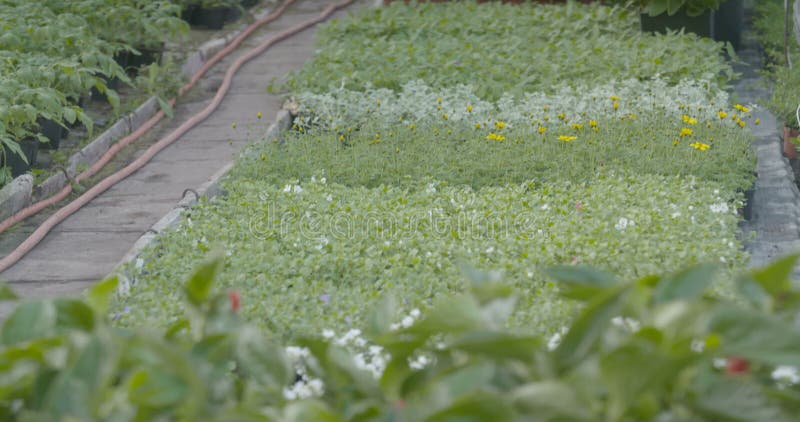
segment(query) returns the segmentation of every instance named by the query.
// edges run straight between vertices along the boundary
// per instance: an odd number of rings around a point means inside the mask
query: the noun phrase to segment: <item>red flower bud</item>
[[[727,359],[726,372],[731,375],[735,375],[747,373],[749,369],[749,363],[746,359],[738,357],[731,357]]]
[[[228,294],[230,301],[231,305],[231,309],[235,312],[238,312],[240,308],[240,295],[238,291],[229,291]]]

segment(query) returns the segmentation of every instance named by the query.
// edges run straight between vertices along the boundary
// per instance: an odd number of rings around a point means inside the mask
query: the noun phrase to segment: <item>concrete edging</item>
[[[27,174],[19,176],[0,190],[0,220],[15,214],[33,203],[51,196],[68,184],[79,172],[80,167],[92,165],[117,141],[138,129],[159,111],[159,105],[156,97],[150,97],[133,112],[123,117],[87,145],[70,157],[65,171],[54,174],[38,185],[34,187],[32,175]],[[188,77],[194,75],[210,58],[229,44],[246,29],[246,27],[232,31],[220,37],[212,39],[204,43],[193,53],[189,55],[181,68],[182,72]],[[253,14],[257,20],[271,13],[271,6]]]
[[[120,291],[127,291],[134,283],[125,271],[125,265],[131,262],[135,262],[135,266],[140,266],[144,263],[139,256],[144,249],[156,241],[161,232],[176,226],[182,219],[184,211],[197,204],[201,197],[212,198],[218,196],[224,196],[225,192],[220,188],[220,181],[233,168],[234,162],[229,162],[214,174],[204,183],[195,189],[184,192],[184,198],[177,203],[175,207],[154,224],[138,239],[116,267],[110,274],[115,274],[120,277]],[[282,139],[282,133],[291,128],[294,117],[287,108],[278,111],[274,120],[270,125],[264,135],[264,139]],[[188,193],[194,193],[194,195],[185,195]]]

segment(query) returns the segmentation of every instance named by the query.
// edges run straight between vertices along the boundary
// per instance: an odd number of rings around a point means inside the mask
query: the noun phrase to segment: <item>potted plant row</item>
[[[258,0],[184,0],[182,17],[193,26],[217,30],[222,28],[228,22],[236,21],[243,13],[244,8],[253,6],[258,3]]]

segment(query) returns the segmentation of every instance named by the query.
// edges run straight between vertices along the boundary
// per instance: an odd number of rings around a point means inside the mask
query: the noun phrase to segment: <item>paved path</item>
[[[757,177],[752,204],[752,218],[743,224],[743,232],[747,249],[751,256],[751,266],[760,267],[784,255],[800,250],[800,192],[797,187],[794,174],[787,159],[782,154],[782,138],[778,128],[783,123],[776,121],[776,117],[762,106],[753,113],[762,120],[760,126],[750,126],[756,138],[753,146],[758,158]],[[770,90],[766,88],[758,72],[762,66],[762,57],[752,32],[748,31],[745,35],[738,55],[746,64],[737,66],[737,71],[743,74],[732,90],[740,103],[756,103],[770,95]],[[751,29],[752,9],[746,9],[746,28]],[[748,239],[750,231],[755,231],[755,239]],[[797,271],[794,278],[798,278]]]
[[[110,272],[139,237],[176,205],[185,189],[197,187],[233,158],[246,143],[264,132],[282,104],[282,97],[269,95],[265,88],[272,79],[284,76],[288,71],[299,68],[312,56],[315,27],[277,45],[246,65],[236,75],[231,90],[215,113],[162,152],[138,172],[109,190],[55,228],[41,243],[22,260],[0,276],[11,283],[15,291],[25,297],[47,297],[59,295],[75,295]],[[266,38],[302,21],[316,16],[330,3],[326,0],[299,0],[278,20],[268,25],[248,39],[239,50],[215,67],[202,82],[184,97],[175,109],[175,118],[160,124],[146,142],[151,143],[172,130],[193,113],[203,108],[213,95],[227,66],[240,54]],[[351,6],[348,11],[365,5],[363,1]],[[128,162],[137,155],[137,151],[129,151]],[[17,231],[16,237],[31,229],[27,227]],[[258,120],[255,114],[260,111],[264,119]],[[346,9],[333,17],[343,17]],[[237,122],[237,129],[232,128],[232,122]]]

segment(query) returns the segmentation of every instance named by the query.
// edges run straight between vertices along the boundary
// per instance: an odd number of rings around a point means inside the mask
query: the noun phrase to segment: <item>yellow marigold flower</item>
[[[547,130],[547,128],[543,126],[539,126],[537,130],[539,134],[545,134]]]
[[[437,106],[437,111],[441,111],[442,110],[442,106],[440,105]]]
[[[582,129],[584,126],[583,124],[575,123],[570,126],[578,130]]]
[[[506,127],[506,123],[502,121],[496,121],[494,124],[497,129],[502,129]]]
[[[695,142],[688,145],[700,151],[705,151],[709,149],[710,147],[710,145],[703,143],[699,142]]]
[[[260,111],[256,113],[256,117],[259,119],[263,118],[262,117],[262,113]]]
[[[468,104],[466,108],[467,112],[470,113],[474,110],[473,109],[472,105]]]
[[[444,114],[442,116],[444,120],[446,120],[450,117],[449,116],[447,113],[442,113]]]
[[[487,139],[496,141],[501,142],[506,140],[505,136],[498,134],[492,132],[487,135]]]
[[[233,129],[236,129],[237,125],[236,122],[233,122],[231,126],[232,126]]]
[[[544,107],[543,105],[543,111],[547,112],[549,109],[549,107],[545,105]]]
[[[740,104],[733,105],[735,109],[741,111],[739,112],[747,113],[751,110],[750,109]]]
[[[589,122],[590,127],[595,128],[599,125],[598,124],[597,121],[592,119]]]
[[[474,127],[476,128],[474,129],[479,129],[481,128],[481,124],[480,123],[476,123]]]
[[[673,144],[673,146],[677,146],[679,143],[678,139],[676,139],[678,138],[674,139]]]
[[[718,115],[720,119],[724,119],[728,116],[727,112],[720,110],[718,113]]]
[[[564,113],[559,113],[557,116],[558,118],[563,120],[566,117]]]
[[[442,97],[438,97],[437,99],[437,103],[440,104],[441,104],[443,100]]]
[[[549,121],[550,117],[550,116],[545,115],[543,118],[544,121]]]
[[[744,128],[746,125],[746,124],[743,120],[739,119],[738,118],[736,122],[740,127]]]
[[[698,122],[696,118],[693,118],[689,116],[684,114],[683,116],[682,114],[682,120],[684,123],[691,124],[695,124]]]
[[[345,141],[345,138],[343,134],[340,134],[339,136],[339,140],[343,142]]]
[[[412,122],[409,126],[410,129],[414,130],[415,128],[415,124],[413,123]],[[348,130],[349,132],[349,129]]]
[[[761,122],[760,118],[756,118],[754,122],[755,125],[759,125]]]
[[[618,96],[614,95],[613,95],[609,97],[611,99],[609,100],[615,101],[613,102],[619,101],[620,98]]]
[[[680,131],[680,132],[679,136],[683,137],[685,136],[689,136],[693,135],[693,133],[692,129],[688,128],[682,128]]]
[[[613,105],[612,105],[614,110],[617,110],[619,107],[619,103],[616,101],[614,101]]]
[[[575,136],[560,135],[558,138],[558,140],[565,142],[569,142],[577,139],[577,137]]]

